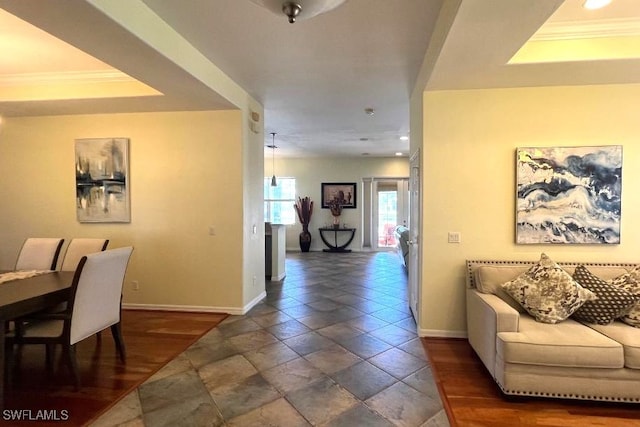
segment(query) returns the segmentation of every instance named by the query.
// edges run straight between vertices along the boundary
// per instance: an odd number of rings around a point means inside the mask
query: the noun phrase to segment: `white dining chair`
[[[61,344],[63,348],[63,356],[73,374],[76,389],[80,386],[80,381],[75,352],[75,344],[88,337],[107,328],[111,329],[120,359],[124,362],[126,356],[125,347],[120,328],[121,312],[121,294],[126,271],[133,247],[126,247],[90,254],[82,257],[74,275],[67,310],[62,313],[46,313],[24,325],[18,325],[16,333],[8,337],[8,357],[12,359],[13,344],[25,345],[32,344],[45,344],[47,367],[52,370],[55,344]]]
[[[15,270],[55,270],[57,265],[58,258],[64,239],[60,238],[27,238],[21,249],[16,262]]]
[[[94,238],[73,238],[70,242],[66,250],[60,270],[63,271],[75,271],[82,257],[89,254],[103,251],[107,248],[109,241],[108,239]]]

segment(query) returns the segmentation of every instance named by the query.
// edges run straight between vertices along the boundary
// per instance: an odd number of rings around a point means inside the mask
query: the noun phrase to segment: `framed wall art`
[[[330,208],[330,203],[339,203],[343,209],[355,209],[357,206],[357,183],[321,183],[321,208]]]
[[[130,222],[129,166],[128,162],[129,142],[128,138],[94,138],[92,139],[76,139],[75,144],[76,204],[77,218],[79,222]]]
[[[593,146],[591,147],[565,147],[517,148],[516,244],[620,244],[620,234],[622,177],[622,146]]]

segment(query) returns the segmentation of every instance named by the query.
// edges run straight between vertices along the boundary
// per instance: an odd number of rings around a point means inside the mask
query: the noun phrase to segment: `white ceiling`
[[[429,90],[574,84],[640,83],[640,59],[609,61],[506,65],[511,56],[557,11],[550,21],[561,26],[578,25],[586,20],[630,20],[637,23],[640,7],[638,0],[615,0],[606,10],[585,12],[578,0],[510,0],[350,0],[332,12],[292,24],[247,0],[127,0],[126,6],[148,8],[265,107],[265,143],[270,143],[269,132],[276,132],[277,156],[362,156],[392,156],[397,150],[407,155],[409,144],[398,139],[409,131],[409,98],[426,55],[432,58],[423,84]],[[8,116],[113,112],[228,109],[233,105],[218,93],[102,13],[97,7],[105,0],[0,0],[0,7],[67,42],[44,36],[42,31],[22,25],[15,17],[0,13],[0,114]],[[38,78],[51,83],[53,74],[62,73],[91,81],[107,78],[128,85],[142,81],[135,95],[114,92],[116,97],[92,95],[79,99],[67,99],[11,100],[1,95],[13,87]],[[42,52],[29,56],[28,48],[42,44]],[[374,116],[365,115],[364,108],[375,108]]]

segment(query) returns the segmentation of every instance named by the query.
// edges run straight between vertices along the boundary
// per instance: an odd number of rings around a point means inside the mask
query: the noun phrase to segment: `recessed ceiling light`
[[[369,141],[369,138],[365,137],[363,137],[359,139],[361,140],[359,141]]]
[[[404,154],[400,152],[396,152],[395,155],[397,156],[401,156]]]
[[[365,108],[364,111],[367,115],[372,116],[375,114],[375,110],[372,108]]]
[[[409,137],[407,136],[401,136],[399,139],[402,141],[408,141],[409,139]]]
[[[586,0],[582,6],[586,9],[592,10],[599,9],[606,6],[611,3],[611,0]]]

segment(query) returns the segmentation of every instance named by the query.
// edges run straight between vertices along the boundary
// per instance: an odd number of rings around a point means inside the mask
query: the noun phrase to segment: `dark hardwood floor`
[[[565,427],[580,426],[640,426],[640,405],[553,399],[531,398],[506,399],[466,340],[458,339],[423,338],[423,344],[427,350],[431,364],[441,396],[452,426],[561,426]]]
[[[124,310],[122,318],[123,333],[127,352],[127,364],[122,364],[117,356],[113,339],[109,330],[104,331],[100,340],[92,336],[77,345],[77,356],[82,385],[80,391],[75,391],[71,374],[65,365],[60,363],[61,350],[57,348],[54,372],[49,374],[45,367],[44,347],[31,345],[23,348],[14,370],[12,384],[6,386],[5,410],[0,414],[0,425],[23,426],[80,426],[86,424],[107,410],[120,398],[136,387],[228,316],[221,314],[141,311]],[[24,422],[8,421],[9,414],[17,414],[15,410],[22,411],[22,416],[37,417],[54,417],[52,421]],[[54,420],[68,418],[63,422]]]

